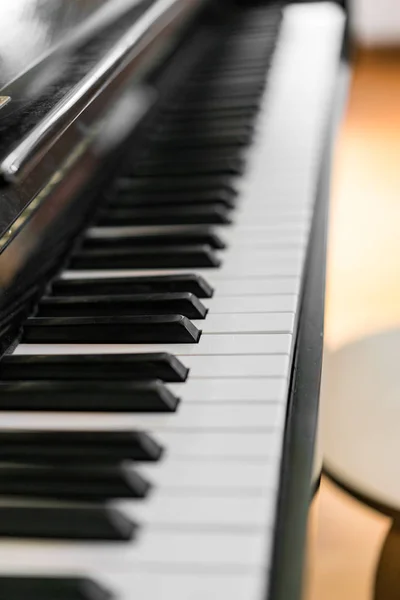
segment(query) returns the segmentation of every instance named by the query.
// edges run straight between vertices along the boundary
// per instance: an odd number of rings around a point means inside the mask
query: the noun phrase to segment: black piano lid
[[[5,95],[4,88],[11,90],[10,84],[20,78],[52,55],[87,39],[140,1],[135,0],[73,0],[14,0],[0,4],[0,95]]]
[[[75,0],[69,2],[65,0],[15,0],[0,7],[0,160],[5,157],[15,143],[30,131],[94,66],[145,10],[153,0],[98,0],[86,3]]]
[[[48,110],[22,134],[18,126],[11,128],[11,139],[7,140],[6,131],[1,132],[2,114],[7,125],[12,118],[10,111],[12,101],[0,108],[0,332],[9,316],[3,305],[10,304],[10,286],[14,297],[25,293],[39,276],[47,272],[56,255],[61,256],[81,225],[90,205],[95,200],[93,179],[110,177],[110,162],[116,161],[118,152],[111,152],[116,146],[120,147],[125,136],[135,130],[135,144],[140,145],[138,133],[144,121],[150,121],[151,108],[164,89],[173,86],[168,77],[160,76],[161,84],[155,74],[165,69],[180,70],[175,63],[188,61],[187,56],[174,59],[174,49],[185,40],[191,42],[190,27],[198,13],[207,4],[207,0],[142,0],[129,11],[129,18],[121,17],[115,20],[99,34],[84,44],[95,44],[86,55],[92,60],[87,73],[67,84],[66,91],[55,104],[47,105]],[[81,47],[77,47],[76,63],[81,66]],[[43,253],[34,263],[36,250],[40,246]],[[1,154],[1,145],[5,140],[5,159]],[[37,114],[28,108],[28,120]],[[46,101],[39,108],[46,108]],[[175,74],[175,85],[179,79]],[[118,129],[120,136],[114,137]]]

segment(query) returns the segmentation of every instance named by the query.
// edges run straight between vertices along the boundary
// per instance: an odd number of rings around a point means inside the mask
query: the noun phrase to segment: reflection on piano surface
[[[343,41],[344,13],[335,3],[221,3],[198,0],[146,0],[131,7],[88,37],[45,57],[2,89],[12,99],[1,111],[0,172],[0,283],[1,287],[0,442],[4,458],[0,471],[0,595],[10,600],[57,597],[66,600],[157,598],[289,599],[300,596],[308,509],[319,482],[320,466],[314,454],[322,347],[327,175],[337,75]]]

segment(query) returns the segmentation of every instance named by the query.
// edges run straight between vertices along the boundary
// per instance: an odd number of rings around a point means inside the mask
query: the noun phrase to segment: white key
[[[191,320],[200,330],[206,333],[220,334],[229,333],[292,333],[294,328],[294,315],[290,313],[268,313],[246,314],[209,314],[205,320]]]
[[[189,377],[188,381],[183,384],[168,384],[169,388],[183,398],[185,402],[209,402],[213,403],[217,402],[254,401],[277,401],[284,402],[287,394],[288,380],[284,378],[270,379],[263,377],[220,379],[222,378],[208,379],[194,379]]]
[[[229,600],[260,600],[266,575],[263,569],[250,569],[252,573],[234,570],[228,572],[220,573],[199,571],[186,566],[181,568],[177,567],[166,570],[153,565],[151,569],[136,568],[134,572],[128,573],[111,573],[107,570],[98,570],[94,569],[87,573],[78,566],[78,572],[91,577],[98,583],[112,591],[119,600],[135,600],[139,598],[146,600],[204,600],[204,598],[229,598]],[[24,572],[29,575],[66,575],[75,576],[77,572],[64,564],[59,564],[50,561],[46,569],[29,565],[24,567]],[[13,563],[6,569],[0,565],[0,574],[19,574],[22,569]]]
[[[265,403],[222,405],[208,403],[200,404],[182,402],[176,414],[172,413],[156,414],[138,414],[132,421],[136,427],[153,431],[166,430],[170,431],[187,430],[210,430],[214,429],[243,431],[261,428],[272,430],[281,425],[284,414],[282,406],[278,403]]]
[[[55,543],[43,541],[37,542],[0,542],[1,565],[5,569],[14,568],[18,565],[22,572],[26,566],[47,569],[52,568],[57,569],[61,564],[66,569],[82,571],[97,569],[109,573],[130,573],[144,567],[153,565],[166,568],[175,566],[206,567],[213,569],[231,568],[236,569],[259,568],[267,562],[265,532],[235,534],[227,533],[171,532],[150,531],[147,527],[147,531],[143,531],[138,540],[126,543]]]
[[[283,210],[276,213],[271,209],[266,208],[260,209],[260,205],[249,203],[249,204],[235,212],[233,218],[234,222],[239,223],[244,226],[251,225],[265,224],[267,226],[271,224],[279,224],[284,225],[288,223],[297,223],[308,222],[310,218],[310,210],[302,210],[298,208],[294,210],[285,212]]]
[[[260,427],[273,429],[281,423],[283,409],[279,403],[264,403],[224,405],[206,403],[202,404],[188,403],[183,402],[176,413],[152,414],[137,414],[134,420],[138,428],[156,431],[162,429],[174,430],[185,429],[232,429],[243,430]]]
[[[181,495],[171,494],[166,489],[156,488],[149,497],[142,501],[123,501],[113,502],[112,506],[121,510],[133,520],[137,520],[144,526],[148,526],[154,529],[166,529],[175,530],[179,527],[196,528],[200,529],[205,527],[209,530],[218,531],[244,531],[249,530],[256,531],[260,528],[272,527],[274,511],[274,495],[267,492],[258,496],[218,496],[214,494],[208,497],[204,495],[198,496],[186,494]]]
[[[242,377],[285,377],[287,373],[289,358],[285,355],[274,356],[268,355],[242,355],[224,356],[220,355],[212,356],[193,356],[186,356],[183,361],[186,366],[190,368],[190,377],[196,378]]]
[[[184,268],[178,269],[155,269],[139,270],[127,269],[101,270],[91,271],[87,270],[65,271],[62,275],[62,279],[92,279],[116,277],[132,277],[151,276],[168,275],[191,274],[195,273],[203,277],[208,280],[208,276],[211,275],[210,280],[216,282],[225,279],[230,279],[235,278],[239,279],[256,278],[279,277],[289,278],[293,277],[297,278],[301,277],[303,265],[303,258],[302,254],[294,259],[284,259],[265,264],[261,262],[241,264],[242,268],[238,270],[233,264],[216,269],[188,269]]]
[[[295,278],[267,278],[263,279],[231,279],[221,280],[214,292],[214,298],[234,296],[254,296],[281,295],[286,294],[295,295],[299,295],[300,291],[300,280]],[[212,276],[206,279],[212,281]]]
[[[255,313],[278,312],[295,312],[297,307],[298,295],[275,295],[263,296],[261,295],[252,297],[250,296],[242,296],[241,295],[228,297],[217,297],[210,299],[206,299],[202,300],[203,304],[209,308],[210,313],[214,314],[225,313]]]
[[[5,412],[2,416],[2,427],[28,427],[61,429],[66,428],[95,429],[113,429],[117,430],[129,428],[150,430],[154,432],[161,431],[182,431],[211,430],[234,431],[271,430],[281,426],[284,416],[285,407],[281,403],[275,402],[268,403],[256,402],[251,404],[239,403],[216,404],[211,402],[197,403],[183,400],[178,408],[177,412],[169,413],[75,413],[53,413]]]
[[[278,471],[279,466],[276,461],[268,461],[262,464],[258,463],[236,463],[231,461],[217,460],[188,460],[172,459],[167,456],[163,461],[155,463],[143,463],[136,470],[156,486],[163,489],[180,490],[189,489],[197,491],[212,491],[223,494],[236,494],[245,493],[254,489],[257,494],[259,489],[275,489],[277,485]]]
[[[126,575],[109,576],[105,573],[98,572],[95,576],[96,581],[102,582],[114,591],[118,600],[135,600],[139,598],[150,600],[202,600],[214,598],[234,600],[261,600],[266,574],[261,570],[256,569],[251,573],[237,573],[230,570],[228,574],[213,574],[201,572],[190,573],[187,568],[178,572],[169,570],[155,572],[154,568],[149,572],[133,573]]]
[[[249,433],[236,433],[221,431],[209,431],[193,432],[188,433],[182,432],[158,431],[155,435],[156,440],[166,447],[171,458],[205,458],[244,461],[249,460],[258,461],[264,461],[278,456],[280,451],[282,442],[280,430],[258,432],[253,430]]]
[[[179,356],[197,355],[260,354],[291,354],[292,336],[288,334],[220,334],[216,335],[204,333],[197,344],[149,344],[145,345],[135,344],[82,344],[78,345],[66,344],[21,344],[15,349],[14,354],[22,355],[55,354],[108,354],[166,352]]]

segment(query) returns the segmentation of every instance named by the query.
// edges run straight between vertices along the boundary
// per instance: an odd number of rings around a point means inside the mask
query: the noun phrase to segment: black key
[[[96,541],[127,541],[133,538],[137,525],[117,510],[109,508],[89,507],[63,507],[27,505],[20,506],[12,505],[5,505],[3,502],[0,506],[0,537],[13,538],[25,538],[54,539]]]
[[[178,399],[160,380],[137,382],[111,381],[56,381],[52,382],[44,381],[0,382],[0,411],[25,411],[86,412],[175,412],[179,403]]]
[[[157,165],[161,163],[170,167],[175,167],[179,162],[179,167],[184,167],[188,170],[192,165],[196,168],[198,163],[206,162],[211,163],[217,161],[225,161],[227,162],[236,160],[241,153],[235,148],[225,147],[215,148],[206,152],[194,148],[189,150],[178,150],[172,154],[168,148],[168,144],[154,144],[147,153],[142,155],[141,161],[135,164],[132,168],[138,167],[144,165]],[[175,125],[171,124],[160,129],[160,134],[165,134],[169,141],[173,142],[173,138],[179,136],[189,138],[193,136],[203,136],[207,133],[208,135],[213,137],[225,132],[229,132],[233,129],[239,129],[239,125],[214,122],[208,123],[206,121],[183,127],[179,124]],[[248,125],[243,126],[243,130],[246,134],[251,127]]]
[[[222,199],[216,199],[217,194],[212,194],[207,191],[204,195],[204,199],[201,198],[201,194],[196,194],[192,193],[188,194],[143,194],[136,196],[129,194],[119,194],[106,204],[111,207],[115,206],[127,208],[134,207],[140,207],[144,208],[156,206],[166,206],[174,208],[193,205],[205,207],[211,206],[213,207],[218,206],[222,208],[234,208],[236,203],[233,197]],[[169,237],[164,241],[162,236],[157,237],[153,236],[153,245],[165,244],[169,242]],[[208,244],[201,237],[200,240],[187,240],[187,244],[195,243],[198,244]],[[136,245],[140,245],[140,239],[135,239]]]
[[[192,191],[207,190],[205,191],[225,190],[229,193],[235,194],[236,190],[232,183],[232,177],[224,175],[217,176],[197,177],[134,177],[123,176],[118,179],[116,183],[117,189],[133,192],[149,192],[154,193],[158,192],[167,193],[183,192],[188,194]]]
[[[207,309],[195,295],[188,293],[181,293],[177,294],[151,294],[110,296],[106,295],[100,296],[78,296],[46,297],[41,300],[38,309],[38,316],[45,317],[117,316],[146,315],[183,315],[192,319],[204,319],[207,313]]]
[[[241,157],[229,158],[224,158],[209,160],[204,156],[203,160],[170,161],[156,160],[150,161],[150,160],[139,163],[133,167],[131,173],[140,176],[175,176],[179,175],[186,176],[190,176],[222,174],[239,175],[243,172],[244,162]],[[215,133],[204,132],[206,133],[195,135],[196,139],[205,140],[212,144],[214,139],[218,140],[222,136]],[[229,132],[226,135],[234,137],[238,135],[236,131]],[[188,140],[187,136],[178,135],[175,139]],[[240,131],[239,136],[244,135]]]
[[[207,118],[203,121],[187,124],[183,127],[181,123],[173,124],[153,134],[154,146],[151,152],[132,168],[138,169],[142,164],[148,162],[150,166],[157,161],[170,169],[175,168],[178,175],[189,173],[195,175],[195,170],[202,168],[203,170],[198,173],[208,173],[207,169],[214,169],[210,172],[231,172],[236,173],[242,167],[241,151],[234,145],[220,144],[205,151],[195,147],[184,150],[174,147],[175,141],[186,140],[191,143],[193,140],[209,142],[213,142],[222,138],[231,139],[232,135],[249,139],[253,133],[254,127],[248,122],[244,125],[225,123]],[[173,147],[174,152],[167,150]]]
[[[215,110],[218,111],[226,109],[228,110],[233,108],[248,109],[258,109],[260,104],[260,97],[255,97],[251,94],[242,96],[215,100],[213,99],[207,100],[195,99],[191,101],[178,101],[174,104],[170,105],[168,112],[173,113],[182,111],[193,110],[209,111],[211,112]]]
[[[216,148],[228,147],[237,151],[242,149],[251,143],[253,136],[253,130],[245,132],[232,130],[219,135],[199,136],[194,135],[192,136],[177,135],[176,137],[170,139],[166,138],[158,141],[164,152],[167,147],[172,152],[181,152],[195,150],[201,150],[207,152]],[[230,170],[228,176],[240,174],[244,168],[240,165],[240,169]],[[203,176],[206,176],[205,171]]]
[[[201,121],[217,122],[223,119],[247,119],[250,123],[257,112],[257,107],[250,107],[246,108],[240,107],[225,108],[221,107],[220,111],[216,108],[211,111],[206,109],[204,111],[192,109],[186,109],[180,112],[165,113],[163,116],[165,123],[172,124],[178,124],[183,127],[185,125],[191,126],[194,122]]]
[[[0,487],[2,495],[13,496],[23,496],[27,498],[34,498],[82,501],[101,501],[110,499],[131,498],[145,498],[150,488],[150,484],[131,468],[116,466],[101,468],[85,467],[87,468],[64,466],[60,467],[44,466],[14,466],[12,467],[0,467]]]
[[[144,432],[135,431],[57,430],[2,430],[0,434],[0,461],[18,464],[46,464],[50,465],[93,464],[117,464],[126,460],[152,462],[160,460],[164,449],[151,436]]]
[[[91,579],[80,577],[53,577],[21,575],[0,576],[0,600],[111,600],[113,596],[110,591]]]
[[[211,100],[222,101],[228,98],[256,98],[260,96],[264,87],[262,83],[258,82],[251,85],[250,84],[244,85],[231,81],[233,82],[224,84],[220,82],[209,83],[205,85],[199,84],[194,86],[183,93],[181,100],[184,104],[203,99],[206,103]]]
[[[0,362],[0,379],[9,381],[22,380],[90,380],[96,380],[139,381],[157,379],[168,382],[182,382],[186,380],[189,371],[175,356],[166,353],[129,354],[109,354],[47,355],[12,355],[4,356]]]
[[[85,295],[94,294],[123,294],[146,293],[164,293],[187,292],[193,293],[199,298],[210,298],[213,294],[213,288],[200,275],[183,274],[179,275],[151,276],[107,278],[99,279],[60,279],[55,281],[52,285],[52,293],[55,295],[72,295],[81,294]]]
[[[174,208],[166,206],[167,207],[156,207],[148,209],[136,208],[138,209],[118,208],[105,208],[100,211],[98,222],[99,225],[187,225],[193,224],[194,225],[205,224],[209,225],[222,224],[230,224],[229,210],[218,206],[193,206]]]
[[[252,130],[245,131],[232,129],[232,130],[215,134],[193,135],[194,136],[180,134],[170,139],[167,134],[160,134],[158,138],[160,144],[163,144],[169,148],[171,152],[176,152],[186,150],[200,149],[205,152],[215,149],[217,147],[227,147],[239,149],[250,144],[253,134]],[[201,171],[195,173],[193,176],[197,176],[200,173],[206,175],[216,173],[227,173],[231,175],[241,174],[243,170],[243,163],[240,159],[237,164],[232,165],[227,169],[222,169],[216,162],[214,167],[212,163],[204,164]]]
[[[30,318],[25,322],[22,339],[26,343],[118,343],[160,343],[195,343],[199,341],[201,333],[190,320],[181,315],[116,317],[96,317]]]
[[[83,249],[94,248],[103,249],[116,248],[120,247],[125,248],[134,248],[142,246],[150,246],[164,248],[172,246],[209,246],[213,249],[225,249],[225,244],[219,236],[209,227],[194,227],[190,229],[178,231],[174,231],[157,234],[157,233],[125,235],[113,237],[87,237],[82,244]]]
[[[70,259],[69,268],[74,269],[146,269],[197,268],[219,267],[220,261],[210,246],[183,245],[181,246],[166,246],[162,247],[140,246],[131,248],[123,247],[90,248],[77,251]],[[135,221],[138,214],[147,212],[139,209],[113,209],[103,213],[107,222],[120,219],[124,213],[128,219]],[[161,211],[168,212],[168,206]],[[211,214],[213,209],[208,209]],[[146,313],[141,314],[153,314],[152,312]],[[111,215],[109,219],[106,215]]]
[[[108,205],[125,206],[144,206],[163,205],[167,204],[172,206],[197,204],[202,205],[216,205],[220,204],[232,209],[236,204],[235,194],[224,189],[218,190],[191,190],[189,193],[184,190],[173,192],[154,192],[148,191],[136,192],[117,190],[109,201]]]
[[[216,136],[222,132],[227,133],[233,130],[240,130],[245,134],[254,130],[254,121],[247,116],[241,116],[231,117],[230,115],[224,116],[221,114],[216,118],[211,115],[208,115],[201,119],[195,117],[192,121],[166,120],[164,125],[160,127],[157,133],[171,136],[182,135],[189,137],[196,136],[204,131],[213,132]],[[227,156],[237,152],[237,149],[227,147],[225,148],[218,148],[213,150],[213,154],[217,155]],[[179,156],[184,156],[183,152],[176,152],[173,156],[169,155],[171,160]],[[195,153],[200,153],[195,149],[191,151],[190,157]],[[156,147],[153,152],[159,152],[160,148]]]
[[[231,86],[239,86],[243,89],[248,89],[247,86],[254,87],[258,91],[263,88],[265,77],[265,69],[260,68],[258,72],[250,70],[250,73],[240,73],[236,75],[235,72],[222,73],[202,75],[195,76],[191,81],[186,84],[185,89],[193,90],[199,92],[206,88],[211,90],[215,87],[219,88],[221,87],[225,89]]]

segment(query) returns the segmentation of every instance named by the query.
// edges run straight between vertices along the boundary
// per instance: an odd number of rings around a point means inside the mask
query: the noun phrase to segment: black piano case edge
[[[318,493],[322,469],[322,456],[315,456],[317,438],[320,434],[318,421],[320,400],[320,387],[323,356],[326,264],[331,167],[334,141],[346,100],[349,80],[349,65],[343,53],[338,75],[335,95],[333,99],[320,172],[310,239],[308,246],[300,316],[291,375],[280,476],[280,483],[277,504],[270,583],[266,596],[268,600],[299,600],[304,597],[305,573],[313,568],[312,562],[307,563],[307,549],[311,543],[308,538],[311,513],[314,497]]]

